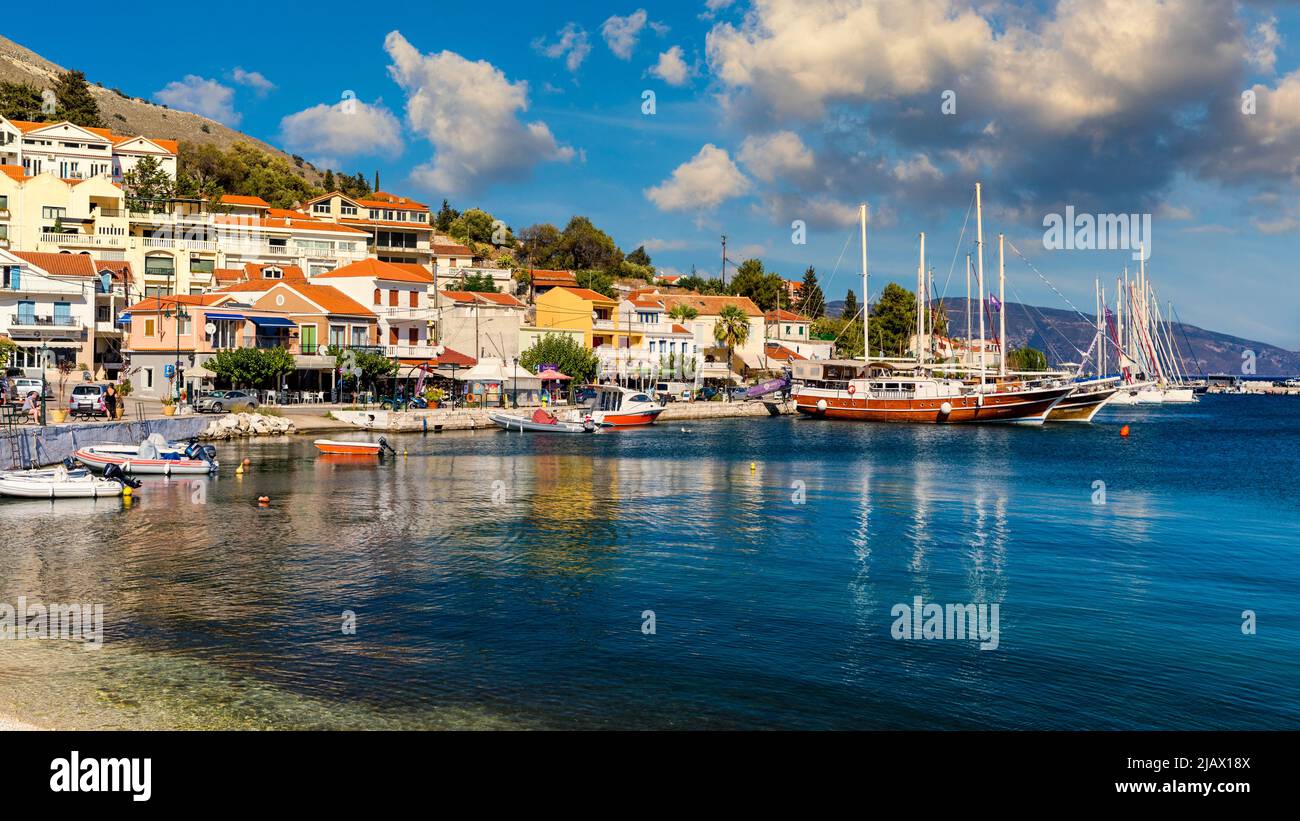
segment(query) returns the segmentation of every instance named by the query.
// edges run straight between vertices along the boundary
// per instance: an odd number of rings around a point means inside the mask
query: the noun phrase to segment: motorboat
[[[564,420],[542,409],[536,409],[530,417],[496,412],[489,413],[489,417],[495,424],[508,431],[555,433],[581,433],[595,431],[596,423],[590,414],[585,415],[583,421],[574,421]]]
[[[396,451],[391,446],[384,437],[380,437],[377,442],[347,441],[319,439],[312,442],[321,454],[336,455],[361,456],[381,456],[385,450],[395,455]]]
[[[219,468],[215,448],[192,439],[187,443],[169,443],[160,434],[153,434],[138,445],[106,444],[85,447],[74,452],[74,459],[95,470],[102,471],[111,465],[117,465],[125,474],[146,475],[203,475],[216,472]]]
[[[22,498],[49,499],[66,498],[104,498],[121,496],[125,487],[135,488],[141,486],[139,481],[128,478],[118,466],[109,464],[103,477],[97,476],[87,469],[68,466],[70,459],[67,463],[53,467],[23,471],[13,471],[0,474],[0,495]]]
[[[595,395],[586,406],[569,412],[562,421],[582,423],[589,417],[596,426],[617,427],[652,425],[665,408],[644,391],[615,385],[594,385]]]

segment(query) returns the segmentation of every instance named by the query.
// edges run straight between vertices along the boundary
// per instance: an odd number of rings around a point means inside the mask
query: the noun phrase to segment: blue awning
[[[231,313],[207,313],[205,317],[209,320],[219,320],[242,321],[245,319],[244,315]]]
[[[289,319],[281,317],[260,317],[254,316],[249,318],[259,327],[280,328],[292,328],[296,327],[296,323]]]

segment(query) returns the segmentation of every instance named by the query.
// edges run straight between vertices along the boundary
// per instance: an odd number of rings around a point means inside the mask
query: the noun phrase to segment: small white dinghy
[[[167,442],[165,438],[155,433],[138,445],[112,444],[95,445],[79,449],[73,454],[76,460],[97,471],[102,471],[112,464],[120,467],[126,474],[171,475],[203,475],[218,471],[219,463],[215,457],[215,450],[212,446],[199,443],[196,439],[184,444]]]
[[[38,499],[115,497],[122,495],[124,486],[137,487],[141,484],[136,480],[129,479],[115,466],[108,467],[103,478],[96,476],[88,470],[60,465],[52,468],[7,472],[0,475],[0,495],[22,498],[34,498]]]

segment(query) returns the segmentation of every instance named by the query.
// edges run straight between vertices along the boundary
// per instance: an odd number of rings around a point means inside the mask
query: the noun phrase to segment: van
[[[662,381],[657,383],[654,388],[655,397],[661,402],[672,402],[681,399],[688,399],[693,387],[693,382]]]

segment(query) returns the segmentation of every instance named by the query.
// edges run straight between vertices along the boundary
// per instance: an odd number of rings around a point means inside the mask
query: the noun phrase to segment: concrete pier
[[[493,411],[504,411],[512,414],[531,415],[536,406],[522,407],[516,409],[491,408],[487,409],[469,408],[402,411],[364,410],[332,410],[333,418],[356,427],[391,432],[437,432],[445,430],[464,430],[496,427],[487,414]],[[660,422],[690,420],[774,416],[794,413],[794,402],[776,402],[750,401],[746,402],[691,402],[669,403],[659,418]],[[571,408],[561,406],[546,409],[560,414]]]

